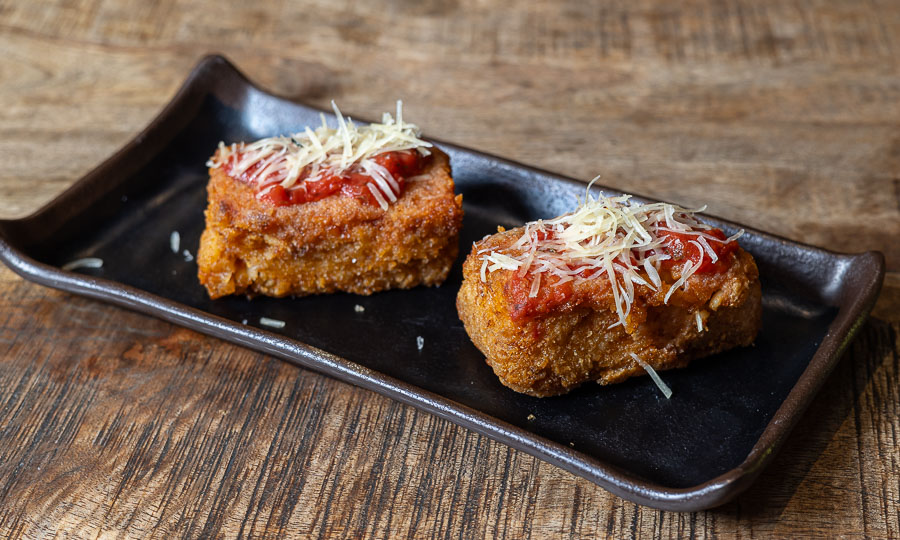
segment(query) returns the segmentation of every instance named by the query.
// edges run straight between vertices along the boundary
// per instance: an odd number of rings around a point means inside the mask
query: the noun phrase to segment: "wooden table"
[[[33,285],[0,268],[0,535],[36,537],[55,532],[86,537],[237,535],[509,537],[792,536],[900,537],[900,103],[900,6],[893,2],[745,0],[546,2],[416,0],[380,2],[257,0],[253,2],[95,0],[0,3],[0,216],[13,219],[34,211],[131,138],[159,111],[203,53],[221,51],[263,86],[321,107],[334,97],[347,112],[372,118],[399,98],[427,134],[583,179],[602,173],[604,185],[689,205],[709,203],[709,212],[802,241],[844,251],[881,250],[890,270],[876,310],[774,462],[747,493],[720,509],[690,514],[668,513],[630,504],[558,468],[390,399],[148,317]]]

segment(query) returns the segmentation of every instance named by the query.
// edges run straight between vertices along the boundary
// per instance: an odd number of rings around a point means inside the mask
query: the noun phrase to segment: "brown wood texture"
[[[335,98],[346,111],[371,118],[402,96],[408,112],[427,134],[583,179],[602,174],[603,183],[648,196],[690,204],[707,203],[710,213],[806,242],[842,251],[881,250],[890,272],[875,311],[773,464],[747,493],[722,508],[696,513],[672,513],[636,506],[558,468],[387,398],[148,317],[33,285],[0,268],[0,536],[143,537],[247,536],[352,537],[900,537],[900,219],[900,5],[893,1],[659,0],[593,2],[426,0],[387,2],[257,0],[253,2],[103,0],[33,2],[0,0],[0,218],[22,217],[40,207],[132,137],[156,115],[200,57],[214,51],[226,54],[253,79],[275,91],[322,107]]]

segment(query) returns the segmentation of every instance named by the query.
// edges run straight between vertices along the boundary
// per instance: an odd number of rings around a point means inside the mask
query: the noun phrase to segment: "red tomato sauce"
[[[691,240],[697,241],[697,235],[665,231],[660,234],[667,239],[663,251],[672,258],[661,262],[661,267],[668,269],[682,266],[688,262],[695,266],[702,258],[702,262],[696,273],[703,273],[712,274],[726,272],[731,265],[731,254],[737,250],[738,245],[736,241],[726,242],[718,242],[707,239],[709,245],[718,258],[714,264],[711,256],[695,244]],[[727,238],[722,230],[712,229],[704,232],[723,241]]]
[[[277,180],[276,175],[284,175],[283,171],[272,172],[261,182],[256,182],[257,192],[267,190],[258,198],[275,206],[285,206],[317,201],[338,193],[361,200],[377,207],[378,202],[367,186],[373,179],[358,167],[352,167],[338,175],[326,172],[321,175],[318,181],[306,181],[306,171],[300,177],[293,187],[286,189],[279,184],[272,185],[264,180]],[[403,193],[406,184],[405,179],[420,174],[426,166],[427,157],[414,150],[384,152],[370,159],[387,169],[399,186],[397,196]],[[256,163],[237,177],[231,173],[241,158],[241,154],[235,154],[224,165],[225,172],[231,176],[249,184],[250,179],[263,163]]]
[[[521,277],[518,272],[514,272],[505,285],[504,291],[511,308],[510,314],[513,321],[521,322],[547,313],[568,301],[574,293],[573,282],[559,283],[560,278],[554,275],[541,275],[541,282],[535,297],[530,297],[531,287],[535,278],[530,272]]]
[[[541,276],[542,281],[535,297],[530,297],[531,288],[535,276],[529,273],[520,276],[518,271],[512,273],[503,290],[509,303],[512,321],[522,322],[544,315],[570,300],[574,294],[573,281],[560,284],[557,276],[545,274]],[[682,266],[688,262],[694,265],[702,259],[702,263],[696,272],[710,274],[726,272],[733,262],[730,255],[737,250],[738,244],[734,241],[725,243],[726,237],[723,231],[715,228],[704,232],[724,242],[706,240],[719,259],[714,263],[708,253],[701,253],[700,249],[689,241],[696,240],[697,235],[671,232],[661,233],[668,239],[662,251],[673,258],[660,262],[662,268],[670,270]],[[586,269],[578,275],[582,278],[587,279],[605,273],[598,269]],[[539,233],[539,241],[553,236],[553,231]]]

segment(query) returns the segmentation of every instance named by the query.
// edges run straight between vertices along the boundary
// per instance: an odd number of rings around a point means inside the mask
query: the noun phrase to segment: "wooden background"
[[[0,536],[155,537],[229,536],[558,537],[804,536],[900,537],[900,106],[900,5],[893,1],[657,0],[592,2],[439,0],[373,1],[30,1],[0,0],[0,215],[11,219],[33,212],[130,139],[156,115],[204,53],[223,52],[256,81],[277,92],[323,107],[334,97],[346,113],[373,118],[402,96],[409,116],[430,135],[576,177],[603,175],[603,184],[671,201],[709,204],[709,212],[802,241],[843,251],[880,250],[887,256],[889,273],[873,318],[866,325],[773,464],[744,496],[722,508],[700,513],[671,513],[635,506],[551,465],[389,399],[147,317],[31,284],[0,268]]]

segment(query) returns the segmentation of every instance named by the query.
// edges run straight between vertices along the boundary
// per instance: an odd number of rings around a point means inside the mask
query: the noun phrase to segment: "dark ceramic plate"
[[[626,499],[663,509],[696,510],[722,504],[746,488],[771,458],[831,370],[873,304],[883,279],[883,258],[879,253],[836,254],[748,229],[740,243],[757,258],[764,292],[763,328],[754,346],[695,362],[686,369],[663,374],[675,395],[665,400],[647,376],[609,387],[589,385],[563,397],[537,399],[518,394],[501,386],[467,336],[455,312],[455,295],[461,280],[460,259],[443,287],[384,292],[367,298],[343,294],[297,299],[233,298],[211,301],[197,281],[195,263],[169,249],[170,232],[179,230],[182,247],[195,254],[203,224],[207,159],[219,141],[245,140],[289,132],[318,121],[319,111],[272,95],[255,86],[220,56],[203,60],[161,115],[129,144],[36,214],[21,220],[0,222],[0,258],[17,273],[38,283],[111,302],[283,358],[408,403],[534,455],[584,477]],[[583,183],[448,144],[440,144],[451,157],[458,190],[464,194],[465,216],[461,242],[463,256],[473,240],[495,231],[497,223],[510,226],[572,210]],[[103,258],[103,268],[61,271],[64,262],[88,256]],[[278,331],[259,326],[260,316],[284,320],[287,326]],[[736,225],[709,218],[730,233]],[[424,348],[417,348],[417,336],[424,337]]]

